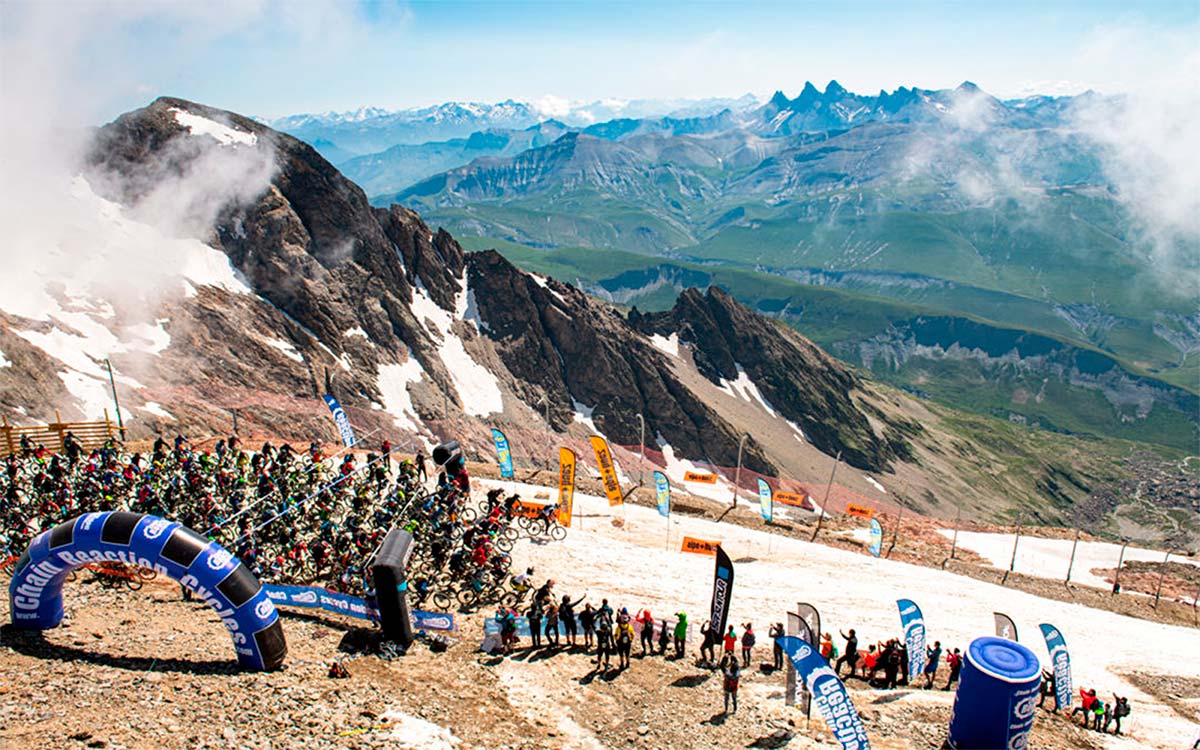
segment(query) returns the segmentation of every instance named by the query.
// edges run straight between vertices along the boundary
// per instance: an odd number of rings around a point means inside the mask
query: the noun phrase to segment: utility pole
[[[645,485],[645,465],[644,444],[645,422],[644,417],[640,412],[636,415],[639,422],[639,457],[640,461],[639,468],[639,487]]]
[[[1068,586],[1070,582],[1073,568],[1073,563],[1076,555],[1076,551],[1080,535],[1080,531],[1076,529],[1066,578],[1064,584]]]
[[[886,559],[890,559],[890,555],[897,543],[898,535],[902,521],[904,508],[904,505],[898,505],[899,511],[896,525],[893,534],[893,538],[885,557]],[[897,501],[899,502],[899,497],[897,497]]]
[[[115,387],[115,381],[110,360],[106,358],[105,362],[107,369],[117,417],[118,425],[122,442],[126,441],[126,433],[123,424],[123,420],[119,403],[117,391]]]
[[[733,493],[732,508],[737,506],[740,476],[743,454],[743,450],[748,434],[743,433],[740,439],[739,443],[737,461],[737,466],[735,471],[734,494]]]
[[[841,450],[837,454],[828,485],[822,502],[820,515],[812,536],[810,542],[815,541],[822,526],[825,515],[825,510],[839,463],[840,465]]]
[[[1160,599],[1161,591],[1167,568],[1167,564],[1171,553],[1168,551],[1165,557],[1160,571],[1160,575],[1156,590],[1154,607],[1156,610]]]
[[[1120,592],[1120,579],[1124,556],[1128,541],[1123,539],[1123,542],[1116,570],[1112,592],[1113,597]]]
[[[1015,564],[1021,528],[1021,517],[1018,516],[1015,536],[1012,557],[1010,563],[1010,567],[1003,577],[1002,584],[1006,583],[1009,576],[1015,569]]]
[[[553,426],[551,425],[549,415],[550,401],[546,393],[544,392],[537,403],[544,405],[544,418],[549,431],[550,441],[545,458],[546,471],[550,470],[550,455],[553,451],[554,437]]]
[[[961,512],[961,507],[957,507],[954,525],[954,529],[952,543],[952,548],[949,557],[943,563],[942,567],[945,568],[949,560],[955,559],[956,553],[957,541]]]

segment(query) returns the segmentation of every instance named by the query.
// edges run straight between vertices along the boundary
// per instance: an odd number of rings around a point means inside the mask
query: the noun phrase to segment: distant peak
[[[805,108],[811,107],[820,102],[821,94],[811,82],[806,82],[804,87],[800,94],[795,101],[800,107]]]
[[[965,81],[959,85],[956,90],[961,92],[970,93],[976,93],[980,91],[979,87],[971,81]]]
[[[847,93],[847,90],[843,87],[835,80],[831,80],[826,86],[825,95],[826,97],[841,96]]]
[[[790,101],[786,95],[781,91],[776,91],[769,101],[769,104],[777,108],[785,107]]]

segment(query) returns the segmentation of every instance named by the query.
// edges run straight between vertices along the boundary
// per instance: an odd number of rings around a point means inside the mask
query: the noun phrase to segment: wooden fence
[[[44,445],[49,451],[60,452],[64,449],[64,438],[68,432],[72,433],[85,450],[101,447],[108,439],[117,436],[117,428],[110,419],[106,409],[104,421],[90,422],[63,422],[57,410],[55,422],[47,425],[11,426],[6,417],[0,417],[0,456],[20,452],[22,436],[27,436],[35,447],[39,444]]]

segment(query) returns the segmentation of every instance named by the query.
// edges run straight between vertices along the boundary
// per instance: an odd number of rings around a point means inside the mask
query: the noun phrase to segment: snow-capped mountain
[[[522,130],[543,121],[555,120],[569,126],[581,128],[616,119],[675,118],[692,118],[708,116],[726,109],[741,113],[759,106],[757,98],[747,95],[737,99],[726,98],[650,100],[605,99],[587,102],[547,96],[535,101],[506,100],[498,103],[448,102],[426,107],[395,110],[373,107],[363,107],[352,111],[291,115],[263,122],[271,127],[299,138],[317,147],[320,152],[337,165],[354,156],[380,152],[397,145],[412,145],[449,140],[488,130]]]

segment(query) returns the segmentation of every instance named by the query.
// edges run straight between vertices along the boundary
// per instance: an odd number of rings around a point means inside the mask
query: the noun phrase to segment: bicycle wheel
[[[432,601],[434,605],[439,611],[448,612],[454,604],[450,596],[444,591],[437,591],[432,596]]]
[[[141,567],[139,566],[136,570],[137,576],[143,581],[155,580],[158,571],[152,569]]]
[[[135,576],[130,578],[122,579],[127,588],[134,591],[140,590],[144,584],[143,580]]]
[[[555,541],[562,541],[566,539],[567,535],[566,529],[560,525],[556,524],[550,527],[550,538]]]
[[[470,507],[464,507],[458,514],[460,521],[469,524],[475,522],[478,517],[476,510]]]
[[[514,545],[512,541],[504,537],[497,537],[495,541],[496,547],[503,552],[508,553],[512,551]]]
[[[456,597],[463,609],[470,609],[474,607],[479,598],[478,594],[473,588],[469,587],[457,590]]]

